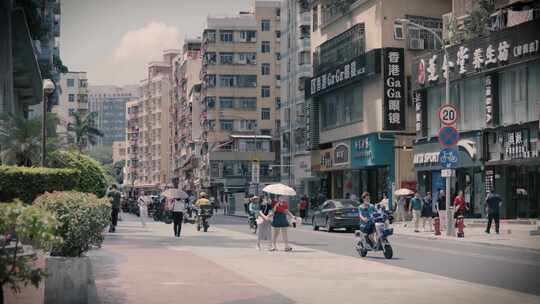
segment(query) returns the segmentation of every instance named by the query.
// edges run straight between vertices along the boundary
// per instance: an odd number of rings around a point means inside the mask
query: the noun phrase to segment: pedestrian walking
[[[378,208],[384,211],[389,210],[389,200],[386,193],[383,193],[383,197],[379,203],[378,206]]]
[[[423,231],[426,232],[431,232],[433,231],[432,226],[433,210],[433,206],[431,192],[427,192],[427,194],[424,199],[423,201],[423,205],[421,213]],[[427,230],[426,227],[426,223],[427,225]]]
[[[284,251],[291,251],[292,249],[288,243],[288,234],[287,230],[289,226],[287,215],[294,219],[294,215],[289,211],[289,207],[287,202],[280,197],[273,203],[272,208],[272,216],[273,216],[271,225],[273,229],[272,242],[272,246],[270,251],[277,251],[277,240],[280,234],[281,233],[284,244]]]
[[[259,209],[256,221],[257,221],[257,242],[256,249],[261,250],[261,246],[263,242],[270,242],[272,239],[272,235],[271,226],[272,218],[271,216],[272,208],[270,200],[266,196],[262,202]]]
[[[173,199],[171,208],[173,221],[173,229],[175,237],[179,238],[181,233],[182,225],[184,216],[185,208],[185,204],[179,199]]]
[[[144,195],[144,191],[141,191],[137,202],[139,209],[139,217],[143,228],[147,227],[146,226],[146,219],[148,215],[148,206],[147,208],[148,203]]]
[[[441,228],[441,230],[446,229],[446,202],[446,195],[444,189],[439,189],[439,193],[437,201],[437,210],[439,217]]]
[[[415,192],[415,196],[411,199],[411,202],[409,208],[409,213],[411,213],[413,218],[414,228],[414,232],[418,233],[419,232],[419,228],[421,213],[423,205],[423,201],[421,197],[419,192]]]
[[[401,221],[402,222],[404,227],[406,227],[406,207],[405,209],[406,203],[406,198],[405,196],[401,196],[398,198],[397,205],[397,221]]]
[[[299,203],[299,213],[302,223],[304,223],[307,216],[308,206],[308,200],[307,196],[304,195],[301,199]]]
[[[456,196],[453,203],[455,211],[454,212],[454,219],[457,219],[459,215],[460,216],[463,216],[465,212],[466,209],[468,209],[464,198],[464,194],[462,190],[461,189],[458,193],[458,196]]]
[[[488,221],[487,226],[485,231],[488,235],[490,233],[492,221],[496,222],[495,223],[495,228],[496,234],[499,234],[500,220],[500,208],[502,204],[502,200],[500,196],[493,191],[495,190],[490,190],[490,191],[486,198],[486,211],[488,215]]]
[[[111,189],[107,195],[110,198],[111,202],[111,224],[108,231],[114,233],[117,225],[119,212],[120,212],[121,202],[121,194],[117,189],[117,187],[114,183],[111,187]]]

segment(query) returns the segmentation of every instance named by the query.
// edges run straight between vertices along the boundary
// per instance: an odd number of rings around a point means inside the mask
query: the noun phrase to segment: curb
[[[462,242],[479,245],[495,247],[501,247],[505,248],[523,250],[527,251],[531,251],[535,253],[540,253],[540,249],[526,247],[510,245],[502,244],[497,244],[485,242],[477,241],[468,241],[470,240],[460,241],[458,238],[454,239],[446,239],[433,236],[426,237],[408,234],[406,234],[395,232],[394,235],[398,235],[403,236],[419,239],[428,240],[447,241],[454,242]]]

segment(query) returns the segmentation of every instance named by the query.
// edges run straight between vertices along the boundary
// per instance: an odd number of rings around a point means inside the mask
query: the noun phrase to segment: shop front
[[[394,134],[373,133],[352,138],[350,142],[351,150],[351,169],[346,172],[344,180],[344,186],[347,192],[354,193],[359,197],[364,192],[369,192],[373,202],[379,202],[382,198],[385,192],[391,200],[392,186],[395,181],[394,138]]]
[[[491,129],[484,131],[485,151],[485,185],[486,191],[493,190],[503,197],[502,218],[539,218],[540,204],[540,159],[539,126],[536,122],[527,124]]]
[[[456,174],[451,181],[451,187],[452,201],[459,191],[463,191],[465,200],[469,204],[470,208],[466,216],[471,217],[480,217],[485,214],[485,192],[483,180],[483,168],[481,160],[481,131],[461,133],[461,138],[458,142],[458,162],[456,168]],[[430,141],[426,139],[416,140],[413,152],[413,162],[417,175],[417,190],[424,196],[430,191],[434,200],[438,199],[438,194],[439,190],[445,190],[445,182],[441,175],[441,171],[442,167],[439,163],[439,153],[442,147],[436,139]]]
[[[349,141],[341,141],[333,143],[333,148],[324,149],[319,151],[320,159],[318,169],[318,173],[320,180],[320,193],[327,198],[332,198],[336,199],[345,198],[348,192],[350,195],[348,184],[348,172],[350,169],[350,145]]]

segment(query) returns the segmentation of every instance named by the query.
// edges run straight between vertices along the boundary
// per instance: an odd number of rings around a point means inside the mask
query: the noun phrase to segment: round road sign
[[[453,125],[457,122],[458,118],[458,111],[457,107],[451,104],[443,104],[439,109],[439,118],[440,122],[444,125]]]
[[[452,146],[456,145],[459,140],[460,137],[458,131],[453,127],[449,126],[445,126],[440,129],[438,134],[439,138],[439,142],[444,146]]]

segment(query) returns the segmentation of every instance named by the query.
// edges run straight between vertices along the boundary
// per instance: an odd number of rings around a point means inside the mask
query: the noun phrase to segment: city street
[[[208,233],[197,232],[191,224],[184,225],[180,240],[172,237],[172,226],[153,221],[143,230],[137,219],[128,214],[120,224],[116,234],[108,234],[102,248],[91,252],[96,285],[93,303],[169,303],[176,298],[191,303],[329,303],[352,303],[366,298],[372,303],[386,303],[398,301],[405,303],[431,303],[436,297],[441,303],[474,302],[480,298],[490,303],[508,303],[516,300],[522,303],[537,303],[540,299],[540,252],[533,250],[462,243],[450,241],[424,240],[413,237],[394,236],[392,240],[396,259],[385,260],[380,253],[370,253],[367,258],[360,258],[352,248],[353,234],[336,232],[332,233],[311,231],[310,225],[290,230],[294,249],[293,253],[260,251],[255,250],[255,237],[249,233],[245,218],[216,216]]]

